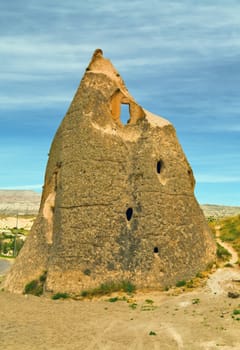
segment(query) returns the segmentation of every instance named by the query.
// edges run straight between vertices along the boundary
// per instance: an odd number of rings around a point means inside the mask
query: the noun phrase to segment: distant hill
[[[9,215],[16,215],[17,213],[20,215],[37,215],[39,207],[41,198],[41,194],[34,191],[28,190],[0,190],[0,214]],[[206,217],[211,217],[209,216],[217,217],[221,217],[232,216],[240,214],[240,206],[227,206],[219,205],[205,204],[200,206],[201,207]]]
[[[15,214],[24,215],[37,215],[39,207],[41,198],[41,194],[30,190],[0,190],[0,214],[9,215],[17,215]]]
[[[208,217],[212,216],[218,218],[216,217],[221,217],[234,216],[240,214],[240,207],[238,206],[229,206],[204,204],[205,205],[201,205],[201,207],[203,211],[205,216]]]

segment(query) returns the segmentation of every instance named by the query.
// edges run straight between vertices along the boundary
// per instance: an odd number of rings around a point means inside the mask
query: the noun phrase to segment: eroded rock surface
[[[138,105],[125,86],[123,81],[109,60],[104,58],[101,50],[96,50],[67,113],[56,134],[51,147],[39,214],[33,226],[31,234],[6,280],[5,285],[8,290],[16,292],[23,291],[25,284],[47,271],[45,291],[79,293],[84,289],[95,287],[101,283],[111,280],[130,280],[139,287],[157,288],[174,284],[179,280],[191,278],[215,259],[215,246],[202,212],[194,196],[194,177],[190,166],[177,139],[174,127],[168,121],[149,112]],[[129,105],[129,122],[123,126],[120,117],[122,104]]]

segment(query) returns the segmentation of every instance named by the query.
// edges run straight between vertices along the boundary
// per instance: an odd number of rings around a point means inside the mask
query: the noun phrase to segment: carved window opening
[[[153,251],[155,254],[159,252],[159,251],[158,247],[154,247]]]
[[[127,125],[131,117],[130,114],[130,108],[129,104],[125,104],[121,103],[120,108],[121,106],[120,119],[120,120],[123,125]]]
[[[132,217],[133,213],[133,209],[131,207],[127,209],[126,212],[126,217],[128,221],[130,221]]]
[[[158,174],[160,174],[162,170],[163,164],[162,160],[159,160],[157,163],[156,169]]]

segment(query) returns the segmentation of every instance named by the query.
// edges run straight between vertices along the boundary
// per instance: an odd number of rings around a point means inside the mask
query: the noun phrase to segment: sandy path
[[[232,256],[231,257],[229,260],[229,263],[233,265],[237,263],[238,261],[238,255],[237,253],[231,245],[232,244],[226,243],[228,242],[224,242],[219,238],[220,236],[220,230],[221,226],[216,226],[216,231],[217,243],[224,247],[226,249],[230,252]]]
[[[231,253],[231,257],[228,262],[234,267],[232,268],[220,268],[214,273],[210,277],[207,283],[207,286],[211,292],[211,293],[216,294],[226,294],[226,291],[230,291],[234,292],[235,291],[240,292],[238,284],[232,282],[232,280],[240,280],[240,270],[238,265],[235,264],[238,262],[238,254],[230,244],[226,242],[222,242],[219,237],[220,235],[220,226],[216,226],[216,232],[217,242]]]

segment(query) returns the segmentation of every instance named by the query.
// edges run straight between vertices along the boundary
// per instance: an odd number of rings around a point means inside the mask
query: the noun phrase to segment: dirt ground
[[[240,268],[235,266],[234,268],[226,268],[218,269],[208,280],[204,287],[176,295],[176,290],[164,292],[137,293],[130,302],[125,301],[109,302],[109,297],[93,300],[76,301],[68,299],[64,300],[52,300],[45,297],[39,297],[10,294],[4,291],[0,292],[0,348],[6,350],[77,350],[81,349],[88,350],[98,349],[103,350],[148,350],[153,349],[170,350],[231,349],[240,350],[240,315],[234,315],[234,310],[240,310],[240,298],[232,299],[227,296],[228,291],[240,291],[240,283],[231,281],[240,279]]]
[[[109,295],[100,299],[75,301],[70,299],[54,301],[50,298],[18,295],[0,291],[0,349],[9,350],[147,350],[209,350],[218,349],[227,350],[231,349],[240,350],[240,313],[240,298],[228,298],[228,291],[240,293],[240,269],[236,262],[238,257],[235,251],[226,243],[220,243],[233,254],[230,261],[232,268],[220,268],[211,274],[204,285],[196,289],[187,289],[179,294],[180,289],[175,288],[167,292],[138,292],[132,297],[126,296],[127,300],[109,301]],[[1,274],[9,268],[1,259],[2,265]],[[120,299],[124,295],[119,295]]]

